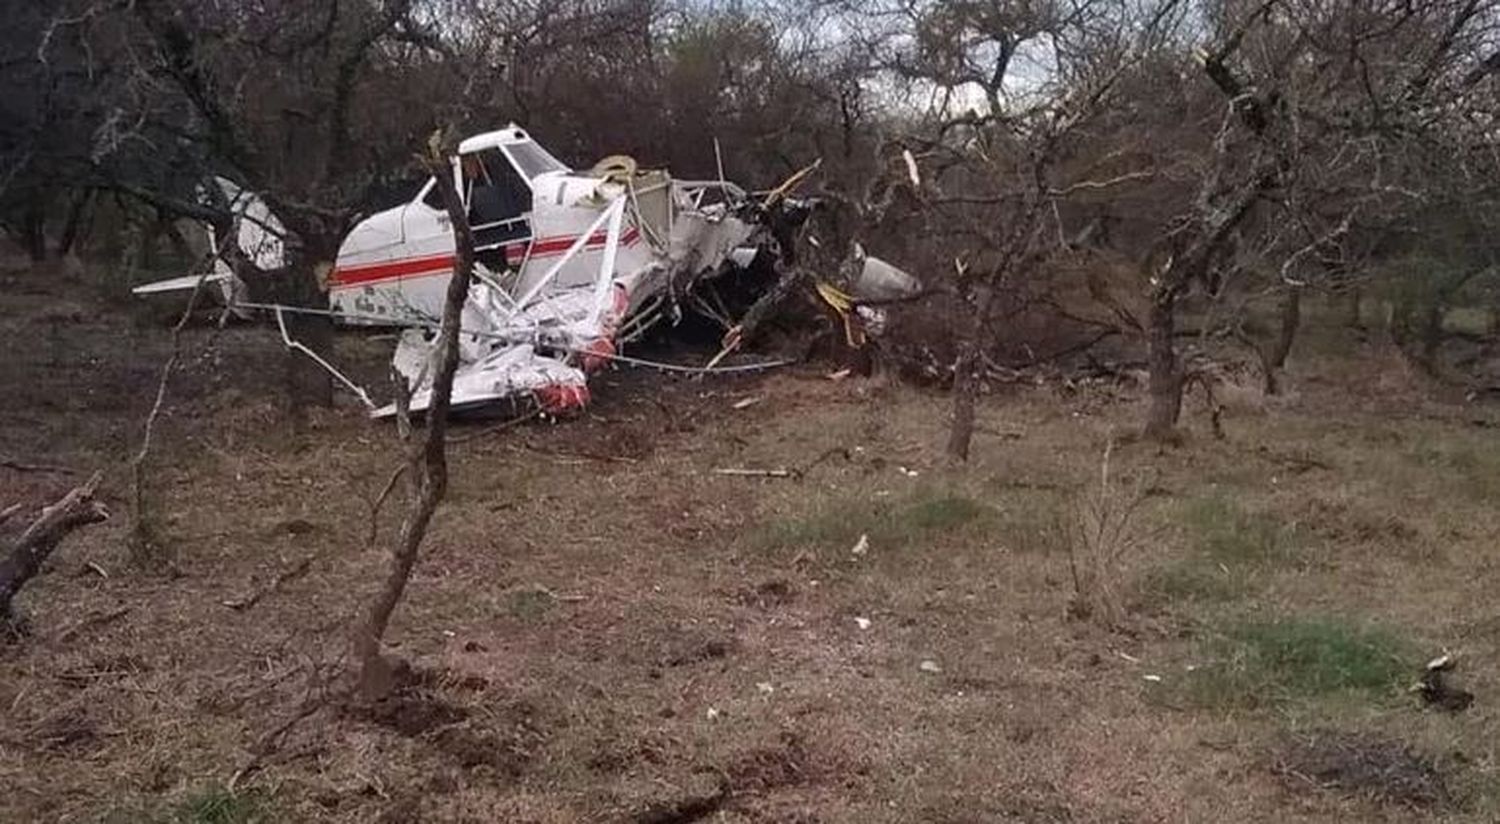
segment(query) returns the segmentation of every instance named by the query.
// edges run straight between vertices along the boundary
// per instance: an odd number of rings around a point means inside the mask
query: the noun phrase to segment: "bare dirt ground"
[[[301,722],[230,791],[257,741],[303,705],[311,673],[338,666],[348,618],[376,587],[403,501],[370,507],[399,459],[391,431],[347,404],[291,423],[277,402],[272,339],[264,328],[192,329],[188,370],[174,382],[152,478],[171,567],[140,571],[127,563],[124,468],[169,344],[167,329],[52,277],[14,270],[1,274],[0,458],[105,471],[115,520],[72,537],[20,600],[34,635],[0,654],[0,821],[691,821],[834,822],[1495,821],[1500,814],[1497,756],[1500,450],[1494,410],[1434,391],[1379,345],[1317,330],[1292,366],[1284,399],[1231,389],[1223,440],[1212,438],[1194,400],[1186,446],[1165,450],[1123,438],[1139,418],[1139,391],[1123,385],[1000,387],[983,405],[973,465],[948,471],[940,458],[947,398],[879,379],[830,382],[816,369],[697,382],[623,371],[596,383],[596,406],[580,419],[486,434],[482,423],[459,428],[452,484],[390,638],[416,672],[398,700],[359,712],[322,711]],[[1113,508],[1136,502],[1131,547],[1108,570],[1124,611],[1116,627],[1077,613],[1067,536],[1112,439]],[[1443,648],[1461,654],[1456,679],[1477,697],[1460,715],[1425,708],[1405,689]],[[0,467],[0,502],[45,500],[80,477]],[[340,356],[378,364],[381,341],[347,336]],[[806,468],[799,478],[726,477],[718,468]]]

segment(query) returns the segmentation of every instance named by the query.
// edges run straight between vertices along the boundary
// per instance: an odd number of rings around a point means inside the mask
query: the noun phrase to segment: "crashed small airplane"
[[[467,210],[475,245],[475,277],[461,319],[460,366],[454,381],[452,407],[459,410],[530,396],[548,413],[570,412],[589,402],[586,374],[624,357],[619,350],[666,317],[680,318],[680,304],[700,281],[734,267],[748,267],[761,249],[776,246],[766,210],[794,187],[788,184],[760,199],[728,181],[678,181],[664,171],[639,169],[629,157],[613,156],[582,172],[568,168],[515,125],[464,139],[450,165],[453,181]],[[413,389],[409,408],[419,412],[430,404],[430,363],[447,286],[455,264],[455,239],[436,179],[429,179],[411,201],[365,218],[345,237],[326,285],[334,318],[349,325],[406,327],[392,360]],[[219,180],[236,216],[237,243],[255,265],[268,270],[282,264],[281,226],[259,198]],[[201,279],[217,281],[229,306],[295,311],[293,307],[259,307],[243,302],[232,271],[216,257],[214,272],[139,286],[136,294],[195,288]],[[871,257],[865,273],[898,290],[915,290],[914,279]],[[285,341],[332,369],[318,354],[285,337]],[[371,409],[377,418],[396,414],[394,405]]]

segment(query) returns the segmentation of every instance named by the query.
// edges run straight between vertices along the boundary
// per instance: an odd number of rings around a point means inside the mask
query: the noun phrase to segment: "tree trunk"
[[[1144,435],[1152,440],[1167,441],[1175,437],[1182,404],[1183,384],[1181,371],[1174,343],[1176,290],[1166,286],[1158,286],[1155,292],[1148,320],[1148,378],[1149,405]]]
[[[1348,289],[1348,296],[1346,324],[1350,328],[1358,330],[1363,329],[1362,312],[1362,289],[1357,285],[1350,285]]]
[[[1442,340],[1442,322],[1445,311],[1445,303],[1436,297],[1423,309],[1420,333],[1420,365],[1430,373],[1435,373],[1437,368],[1438,353]]]
[[[429,163],[441,189],[455,236],[456,258],[453,275],[447,288],[440,335],[436,349],[438,360],[432,388],[425,435],[419,452],[412,453],[410,471],[416,480],[417,496],[400,532],[385,582],[354,632],[353,648],[360,667],[356,688],[361,696],[371,701],[383,697],[394,687],[393,666],[380,654],[381,642],[391,617],[403,595],[431,518],[446,492],[447,478],[446,453],[446,428],[454,377],[458,365],[460,316],[469,291],[474,261],[473,239],[463,206],[443,163],[434,157]]]
[[[163,228],[169,221],[164,215],[159,212],[157,217],[142,230],[141,243],[139,248],[138,267],[153,276],[160,276],[160,265],[158,253],[158,247]]]
[[[975,402],[979,382],[978,378],[979,348],[978,342],[972,339],[964,343],[955,367],[953,391],[953,411],[947,450],[948,458],[958,462],[966,462],[969,456],[975,419]]]
[[[277,302],[290,306],[325,312],[329,307],[325,285],[320,273],[325,268],[331,269],[336,256],[337,241],[315,240],[302,249],[291,253],[289,270],[275,274]],[[301,353],[288,348],[283,353],[284,382],[289,410],[297,417],[308,407],[329,407],[333,401],[333,379],[323,367]],[[292,338],[325,357],[331,357],[334,340],[333,318],[324,314],[289,312],[284,317],[288,333]]]
[[[987,341],[985,335],[994,304],[1001,272],[992,272],[986,289],[973,307],[966,333],[960,341],[953,386],[953,410],[947,449],[949,459],[956,462],[968,462],[975,421],[976,398],[980,382],[980,365]]]
[[[1285,365],[1300,326],[1301,314],[1300,309],[1302,290],[1299,286],[1289,286],[1282,299],[1279,330],[1276,339],[1270,344],[1263,359],[1263,369],[1265,376],[1264,390],[1267,395],[1278,395],[1280,390],[1278,375]]]
[[[966,333],[961,340],[954,378],[954,405],[947,448],[949,460],[965,463],[969,457],[975,421],[975,409],[984,352],[988,349],[990,323],[1008,272],[1025,271],[1033,260],[1038,210],[1034,208],[1024,216],[1032,227],[1023,234],[1019,229],[1012,237],[1010,253],[989,273],[977,295],[968,287],[960,286],[961,292],[970,299],[961,301],[962,305],[973,304]],[[1024,244],[1016,254],[1016,245]]]
[[[39,197],[29,204],[22,220],[21,240],[32,263],[43,263],[47,257],[47,248],[45,232],[46,212],[45,204]]]
[[[94,189],[84,189],[74,196],[69,206],[69,210],[60,236],[55,251],[57,258],[63,258],[72,253],[85,223],[85,219],[94,197]]]
[[[149,567],[166,560],[149,507],[145,466],[151,452],[154,428],[165,401],[169,382],[182,357],[182,334],[208,285],[205,277],[200,277],[189,297],[188,301],[172,331],[171,342],[171,353],[160,370],[153,404],[144,421],[140,446],[129,463],[132,487],[132,514],[128,542],[132,559],[141,567]]]

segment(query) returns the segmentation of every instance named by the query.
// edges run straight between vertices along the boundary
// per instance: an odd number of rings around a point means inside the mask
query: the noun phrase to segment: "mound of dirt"
[[[1294,785],[1304,788],[1310,785],[1380,802],[1419,808],[1446,806],[1451,801],[1445,777],[1431,760],[1398,741],[1373,734],[1357,734],[1335,731],[1322,731],[1291,743],[1285,747],[1277,767],[1278,772],[1291,779]]]

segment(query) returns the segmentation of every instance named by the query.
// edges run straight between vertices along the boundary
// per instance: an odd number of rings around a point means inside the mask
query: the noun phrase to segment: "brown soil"
[[[1500,636],[1492,595],[1500,581],[1494,410],[1438,394],[1371,344],[1296,359],[1283,400],[1231,395],[1221,441],[1193,405],[1183,448],[1120,442],[1112,458],[1119,477],[1145,490],[1141,545],[1117,570],[1128,613],[1117,630],[1069,618],[1070,574],[1054,525],[1076,491],[1095,480],[1104,445],[1140,420],[1140,388],[1123,381],[998,387],[984,402],[973,464],[954,471],[941,458],[947,398],[878,378],[830,381],[814,366],[764,376],[695,381],[630,370],[599,376],[594,407],[576,419],[484,434],[490,421],[459,425],[451,486],[391,632],[389,653],[411,665],[400,691],[382,705],[321,710],[294,725],[239,783],[287,821],[1160,822],[1495,821],[1495,654],[1464,657],[1465,682],[1480,697],[1464,716],[1428,712],[1398,693],[1311,701],[1254,711],[1194,707],[1157,688],[1188,679],[1215,627],[1244,616],[1328,614],[1393,626],[1418,649],[1492,652]],[[128,564],[125,458],[134,446],[168,343],[167,329],[65,282],[16,270],[2,274],[0,458],[71,468],[72,474],[0,468],[0,502],[40,503],[102,467],[115,520],[72,537],[20,600],[34,634],[0,653],[0,821],[153,820],[192,794],[228,783],[267,731],[295,713],[345,666],[348,620],[376,587],[405,501],[396,493],[377,514],[371,506],[398,461],[391,431],[348,402],[293,418],[278,399],[276,342],[263,327],[194,325],[187,337],[188,367],[175,379],[149,478],[169,567],[143,571]],[[1220,599],[1144,596],[1154,575],[1201,559],[1187,504],[1224,495],[1299,536],[1287,555],[1253,568],[1253,584]],[[336,354],[376,388],[387,340],[346,333]],[[802,468],[833,451],[800,479],[732,477],[715,468]],[[1288,731],[1325,744],[1288,750]],[[245,598],[308,563],[252,605]]]
[[[1413,752],[1410,746],[1388,738],[1367,734],[1354,734],[1324,730],[1292,743],[1286,748],[1278,767],[1296,790],[1334,791],[1419,808],[1430,808],[1445,805],[1451,800],[1444,777],[1431,759]]]

